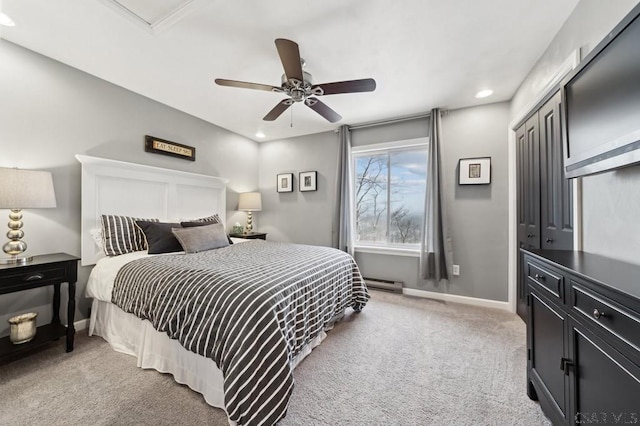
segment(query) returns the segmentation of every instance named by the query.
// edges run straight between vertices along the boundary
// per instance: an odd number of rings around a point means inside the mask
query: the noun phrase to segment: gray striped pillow
[[[217,213],[210,216],[196,219],[188,220],[184,220],[184,222],[193,223],[207,223],[211,224],[218,223],[222,223],[221,219]]]
[[[149,219],[126,216],[114,215],[101,215],[102,232],[103,240],[103,248],[107,256],[115,256],[147,249],[147,243],[143,232],[135,223],[138,219],[150,222],[159,222],[159,219]]]

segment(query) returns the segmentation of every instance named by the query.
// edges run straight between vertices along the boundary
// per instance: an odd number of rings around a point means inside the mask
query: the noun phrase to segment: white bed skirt
[[[114,304],[94,299],[93,301],[89,329],[89,336],[95,335],[100,336],[108,342],[114,350],[137,357],[137,367],[148,369],[154,369],[160,372],[172,374],[177,382],[188,386],[195,391],[203,395],[206,402],[214,407],[225,410],[222,373],[212,359],[198,355],[183,348],[177,340],[170,339],[165,333],[156,331],[149,321],[140,319],[134,315],[124,312]],[[310,352],[324,340],[327,333],[323,332],[312,340],[300,354],[292,361],[292,368],[296,367]],[[231,426],[236,423],[230,421]]]

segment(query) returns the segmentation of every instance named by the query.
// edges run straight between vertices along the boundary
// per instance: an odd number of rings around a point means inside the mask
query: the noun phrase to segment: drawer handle
[[[550,238],[548,238],[544,241],[546,241],[546,243],[553,243],[554,239]]]
[[[544,280],[542,281],[546,280],[546,277],[544,275],[535,274],[534,277],[535,279],[540,280]]]
[[[595,319],[599,319],[600,317],[604,317],[606,313],[599,311],[597,308],[593,310],[593,316]]]
[[[44,275],[41,273],[35,273],[24,278],[24,281],[31,281],[40,280],[44,278]]]
[[[533,238],[535,235],[536,234],[527,234],[527,238]]]

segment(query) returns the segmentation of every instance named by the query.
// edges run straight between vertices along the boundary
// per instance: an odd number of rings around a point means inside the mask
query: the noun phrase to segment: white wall
[[[625,169],[582,178],[583,197],[582,208],[583,232],[583,250],[638,264],[640,264],[640,188],[640,166],[636,165]],[[640,2],[633,0],[604,1],[598,0],[581,0],[563,26],[522,84],[513,98],[511,106],[511,120],[519,115],[527,103],[539,95],[539,91],[567,57],[576,49],[580,49],[582,59],[605,37],[630,10]]]
[[[0,166],[52,171],[57,201],[56,209],[24,210],[25,236],[31,255],[60,251],[80,256],[80,165],[73,156],[78,153],[229,178],[227,198],[227,222],[245,221],[245,214],[236,211],[237,193],[256,190],[258,185],[257,161],[258,157],[257,143],[40,55],[3,40],[0,44]],[[38,320],[46,323],[50,318],[51,289],[46,288],[0,296],[0,335],[7,333],[7,318],[13,314],[33,310],[39,311]],[[196,147],[196,162],[144,152],[144,134],[151,135]],[[83,267],[79,272],[76,319],[87,317],[89,302],[84,297],[84,288],[91,268]],[[9,210],[0,210],[0,221],[6,220]]]

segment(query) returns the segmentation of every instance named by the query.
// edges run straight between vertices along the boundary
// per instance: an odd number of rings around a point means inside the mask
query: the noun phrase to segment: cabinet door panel
[[[562,311],[537,294],[535,290],[530,290],[531,303],[529,309],[529,343],[531,352],[530,371],[530,376],[536,388],[536,392],[544,411],[554,417],[556,421],[564,422],[566,418],[568,397],[568,379],[561,367],[561,362],[568,350],[568,346],[565,339],[566,333],[566,316]]]
[[[573,384],[575,405],[573,409],[575,423],[593,422],[595,418],[602,424],[626,424],[632,421],[635,415],[635,423],[640,422],[640,368],[577,322],[571,320],[571,335],[572,351],[576,365],[573,376]]]
[[[571,182],[565,178],[563,168],[563,158],[561,134],[561,98],[559,92],[545,104],[539,111],[539,122],[540,130],[539,134],[540,150],[540,195],[541,199],[540,226],[540,246],[544,249],[561,249],[565,250],[573,248],[573,228],[572,189]]]
[[[539,156],[539,134],[538,113],[525,122],[524,155],[523,162],[524,184],[523,192],[524,202],[524,215],[526,239],[526,248],[540,249],[540,179]]]
[[[526,281],[524,278],[524,270],[523,255],[519,249],[522,248],[527,248],[528,243],[527,238],[525,212],[525,194],[527,185],[526,182],[525,165],[526,157],[525,124],[522,124],[516,131],[516,175],[517,197],[517,238],[518,242],[517,263],[517,313],[526,323],[527,317],[527,308],[526,299],[527,295],[526,286]]]

